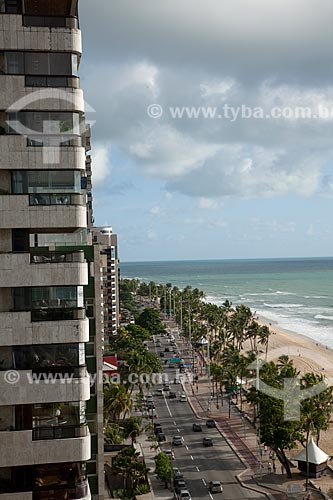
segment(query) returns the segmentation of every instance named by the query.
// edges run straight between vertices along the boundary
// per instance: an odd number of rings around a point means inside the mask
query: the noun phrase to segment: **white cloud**
[[[96,186],[101,185],[111,172],[111,164],[109,156],[109,147],[98,144],[95,144],[93,151],[92,158],[93,183],[95,187]]]

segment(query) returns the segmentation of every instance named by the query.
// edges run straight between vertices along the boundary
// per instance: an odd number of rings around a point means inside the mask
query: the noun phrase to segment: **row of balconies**
[[[32,170],[37,169],[41,170],[58,168],[56,169],[76,169],[85,170],[85,148],[82,146],[66,146],[62,145],[53,147],[43,146],[45,147],[38,147],[28,146],[27,139],[25,136],[17,135],[0,135],[0,146],[1,156],[0,169],[11,170],[16,170],[18,165],[23,169],[27,169]]]
[[[0,454],[0,467],[18,466],[40,464],[49,464],[62,462],[64,458],[64,439],[34,440],[34,430],[26,430],[24,431],[18,431],[0,432],[1,446],[6,453]],[[86,426],[84,436],[69,438],[66,439],[66,461],[70,462],[83,461],[89,460],[91,455],[91,449],[90,445],[91,439],[88,427]]]
[[[39,27],[24,26],[22,15],[14,15],[0,14],[0,46],[6,50],[23,50],[50,51],[73,52],[78,54],[82,54],[82,42],[81,31],[77,29],[61,27]]]
[[[29,253],[8,253],[0,254],[0,262],[1,284],[1,288],[14,287],[53,286],[61,286],[74,285],[83,286],[88,284],[88,268],[83,252],[74,252],[68,253],[54,252],[53,255],[57,256],[53,262],[49,256],[53,253],[43,254],[32,255]],[[17,215],[14,208],[13,214],[14,220]],[[62,260],[61,256],[65,257]]]
[[[84,195],[70,195],[66,194],[62,195],[13,195],[9,194],[3,195],[0,194],[0,229],[7,229],[16,228],[35,229],[41,231],[45,229],[52,230],[52,229],[59,230],[59,228],[71,230],[82,228],[86,228],[86,207]]]
[[[32,87],[26,86],[26,76],[22,75],[0,75],[0,79],[2,92],[0,94],[0,109],[4,110],[9,108],[22,99],[26,99],[23,104],[25,110],[33,109],[35,111],[47,109],[49,111],[64,111],[85,112],[83,93],[81,89],[57,88],[50,88]]]

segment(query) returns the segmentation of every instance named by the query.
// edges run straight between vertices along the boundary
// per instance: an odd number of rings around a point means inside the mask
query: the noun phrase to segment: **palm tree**
[[[136,444],[136,439],[146,430],[148,426],[143,426],[142,423],[142,419],[138,417],[134,416],[132,416],[124,420],[123,424],[124,430],[124,434],[126,438],[130,438],[132,446],[135,442]]]
[[[131,411],[132,407],[132,400],[131,396],[126,387],[122,384],[115,384],[107,383],[104,388],[104,407],[105,417],[107,424],[111,420],[111,421],[119,423],[121,419],[121,417],[125,418],[126,414]]]

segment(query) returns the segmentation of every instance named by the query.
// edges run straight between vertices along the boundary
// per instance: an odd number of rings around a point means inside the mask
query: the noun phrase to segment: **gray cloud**
[[[99,0],[97,4],[81,0],[81,20],[87,49],[83,65],[83,83],[88,100],[98,112],[93,134],[95,138],[112,149],[115,145],[143,175],[164,180],[167,190],[207,199],[228,196],[280,196],[291,192],[303,196],[310,196],[319,192],[327,196],[331,191],[331,177],[326,173],[325,182],[321,177],[323,165],[332,162],[332,120],[238,120],[232,123],[227,120],[173,120],[166,112],[160,121],[151,119],[146,114],[147,105],[158,102],[167,110],[169,106],[213,106],[234,105],[261,106],[266,113],[274,106],[307,106],[314,111],[319,103],[333,109],[332,19],[333,3],[329,0],[234,0],[230,2],[219,0],[191,0],[160,2],[153,0],[112,0]]]

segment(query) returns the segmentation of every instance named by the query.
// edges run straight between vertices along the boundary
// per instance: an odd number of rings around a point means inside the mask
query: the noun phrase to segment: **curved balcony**
[[[33,430],[20,431],[1,432],[1,445],[6,452],[0,455],[0,467],[22,466],[26,465],[45,464],[49,464],[61,462],[80,462],[89,460],[91,456],[90,439],[90,434],[87,426],[86,431],[84,436],[80,437],[67,438],[65,444],[63,439],[52,439],[36,441],[33,440]]]
[[[84,343],[89,342],[89,321],[85,315],[85,309],[79,308],[74,309],[42,309],[26,312],[0,312],[0,332],[1,346],[6,346],[63,343]]]
[[[46,254],[31,255],[26,253],[16,253],[0,254],[1,287],[22,287],[45,286],[88,285],[88,268],[87,263],[84,259],[84,254],[82,250],[78,252],[49,252]]]
[[[0,75],[0,83],[2,91],[0,94],[0,109],[7,109],[22,98],[26,98],[27,105],[23,106],[25,110],[33,109],[35,111],[43,111],[46,109],[49,111],[63,111],[84,112],[84,102],[83,91],[80,89],[58,88],[39,86],[28,87],[25,83],[34,82],[38,83],[38,78],[41,80],[43,77],[27,77],[19,75]],[[47,99],[43,98],[39,95],[39,91],[47,92]],[[31,95],[37,95],[32,102]],[[31,102],[29,107],[30,100]]]
[[[67,499],[76,500],[91,500],[91,495],[88,480],[85,480],[75,486],[71,487],[58,486],[57,488],[52,488],[52,490],[47,490],[43,489],[41,490],[35,489],[34,492],[30,491],[25,492],[7,493],[0,494],[0,500],[45,500],[45,498],[52,500],[63,500]]]
[[[49,169],[76,169],[85,170],[85,148],[81,146],[39,147],[27,146],[27,138],[19,135],[0,135],[0,146],[1,156],[0,169],[10,170],[17,169],[17,164],[23,169],[38,169],[42,170]]]
[[[23,26],[23,20],[22,15],[14,15],[0,14],[0,24],[3,28],[3,37],[4,43],[3,48],[6,50],[29,50],[70,52],[82,54],[82,40],[81,31],[75,28],[55,27],[41,27]]]
[[[71,205],[66,203],[45,205],[46,204],[38,204],[37,201],[41,195],[13,195],[0,195],[0,227],[3,229],[22,228],[35,230],[41,233],[45,228],[49,233],[53,229],[58,232],[61,229],[67,229],[67,231],[74,231],[78,229],[83,229],[87,227],[87,221],[85,200],[83,196],[79,195],[75,195],[76,199],[70,197],[69,201],[76,201],[79,203]],[[50,203],[60,200],[61,194],[53,198],[48,198]],[[72,195],[64,195],[65,202],[67,197]],[[42,195],[46,197],[51,195]]]
[[[82,401],[86,401],[90,399],[90,378],[87,373],[82,377],[77,378],[55,377],[51,380],[45,380],[37,375],[33,375],[32,370],[17,370],[17,382],[12,382],[8,381],[8,371],[0,371],[0,384],[1,388],[0,397],[0,405],[8,405],[29,404],[61,402]]]

